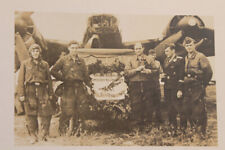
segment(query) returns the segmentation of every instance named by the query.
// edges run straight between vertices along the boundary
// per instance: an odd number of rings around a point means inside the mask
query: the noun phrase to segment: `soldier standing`
[[[212,77],[212,69],[208,60],[205,55],[201,53],[196,51],[195,46],[195,40],[187,36],[184,40],[183,44],[188,53],[188,54],[185,58],[185,69],[184,90],[184,107],[182,110],[184,111],[182,120],[184,129],[187,127],[187,118],[190,122],[192,126],[195,122],[196,123],[201,126],[201,130],[204,135],[206,131],[207,121],[207,112],[205,106],[205,99],[204,99],[206,87],[211,79]]]
[[[142,130],[145,122],[147,109],[148,110],[152,110],[153,109],[149,108],[151,106],[152,108],[153,104],[153,100],[151,100],[152,92],[148,89],[153,89],[150,87],[154,84],[153,82],[149,80],[149,76],[152,72],[152,70],[147,68],[147,67],[149,63],[148,58],[147,56],[143,54],[143,50],[144,50],[141,44],[142,43],[137,43],[134,48],[135,50],[136,56],[129,63],[126,67],[125,70],[125,75],[127,76],[128,82],[129,91],[129,95],[131,102],[131,113],[130,118],[132,122],[133,126],[137,126]],[[150,118],[148,118],[149,122]],[[148,116],[151,117],[151,116],[152,115]]]
[[[178,102],[177,95],[178,89],[179,84],[183,82],[184,76],[184,62],[183,58],[176,55],[175,52],[175,46],[174,44],[170,44],[165,50],[166,59],[165,60],[163,66],[163,70],[164,72],[162,76],[162,81],[164,81],[164,92],[165,100],[167,104],[168,108],[168,116],[169,122],[172,128],[176,133],[177,125],[177,119],[176,119],[178,112]]]
[[[26,126],[29,133],[31,137],[31,142],[32,144],[38,141],[38,121],[37,116],[40,120],[40,128],[41,140],[47,141],[46,137],[49,133],[50,122],[52,114],[54,113],[51,103],[52,96],[53,94],[52,83],[49,71],[49,67],[48,63],[41,59],[41,47],[37,44],[32,44],[29,49],[29,53],[31,58],[22,62],[19,74],[18,83],[18,93],[20,97],[20,101],[24,102]]]
[[[58,80],[62,81],[63,83],[61,86],[62,93],[61,106],[61,113],[59,121],[59,131],[60,135],[65,134],[69,124],[69,126],[70,132],[69,130],[69,135],[71,135],[75,132],[74,128],[78,129],[78,128],[82,123],[83,118],[82,117],[83,115],[81,111],[82,111],[82,104],[87,98],[87,91],[84,85],[84,83],[88,86],[90,87],[90,80],[84,60],[78,55],[77,50],[79,46],[79,44],[75,41],[71,41],[68,46],[69,54],[59,59],[53,67],[51,71],[51,74]],[[78,131],[77,135],[78,137],[80,133]]]
[[[160,74],[163,73],[162,70],[161,66],[159,61],[155,60],[156,56],[156,52],[154,49],[150,49],[148,54],[148,59],[145,60],[148,61],[146,68],[150,69],[151,71],[148,78],[148,82],[151,83],[148,87],[148,90],[145,91],[149,93],[148,96],[148,101],[149,101],[151,105],[148,107],[147,105],[147,111],[146,109],[147,114],[146,119],[150,121],[151,123],[152,119],[152,117],[154,110],[155,112],[155,118],[157,126],[162,122],[160,106],[161,102],[160,103],[161,97],[160,87],[159,78]],[[153,102],[153,106],[152,104],[151,102]]]

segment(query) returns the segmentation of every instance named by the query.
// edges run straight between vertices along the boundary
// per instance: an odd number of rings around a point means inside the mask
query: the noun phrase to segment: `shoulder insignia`
[[[30,57],[29,59],[24,60],[21,62],[25,64],[30,62],[31,62],[31,61]]]
[[[197,53],[198,57],[206,57],[203,53],[199,52]]]
[[[177,60],[180,61],[184,60],[183,59],[183,57],[177,56]]]

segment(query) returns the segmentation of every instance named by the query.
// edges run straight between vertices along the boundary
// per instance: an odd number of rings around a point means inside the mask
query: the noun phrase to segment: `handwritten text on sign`
[[[118,77],[120,76],[116,73],[112,73],[108,74],[102,74],[104,75],[97,74],[93,75],[93,73],[90,77],[92,78],[93,87],[94,93],[95,91],[94,97],[95,95],[96,100],[120,100],[125,99],[125,95],[127,94],[127,85],[124,81],[124,77]]]

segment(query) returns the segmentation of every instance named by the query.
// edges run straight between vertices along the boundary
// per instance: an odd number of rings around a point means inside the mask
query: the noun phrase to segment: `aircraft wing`
[[[137,43],[141,43],[143,46],[144,47],[147,49],[153,48],[161,41],[157,39],[148,39],[146,40],[142,40],[127,42],[123,42],[123,46],[126,48],[133,49],[135,44]]]
[[[84,55],[102,56],[114,56],[129,55],[133,55],[135,54],[133,50],[129,49],[105,49],[101,48],[97,49],[89,48],[91,49],[79,49],[77,50],[79,54]]]
[[[126,63],[129,62],[129,59],[136,55],[132,49],[78,49],[78,52],[81,57],[84,58],[87,65],[91,64],[96,63],[96,61],[100,60],[101,61],[103,65],[108,66],[113,65],[115,63],[115,59],[117,59],[124,64],[128,64]]]

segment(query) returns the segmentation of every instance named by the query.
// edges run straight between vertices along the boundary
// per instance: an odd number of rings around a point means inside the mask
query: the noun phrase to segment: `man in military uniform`
[[[185,58],[185,68],[184,89],[184,100],[182,120],[184,130],[187,126],[187,119],[190,121],[191,125],[197,123],[197,125],[201,126],[201,130],[203,134],[205,134],[207,123],[207,114],[205,106],[205,98],[204,100],[205,93],[205,89],[212,77],[212,70],[209,62],[205,55],[201,53],[196,51],[195,46],[195,40],[187,36],[184,40],[183,45],[186,49],[188,53],[188,54]]]
[[[164,72],[162,76],[162,81],[164,81],[164,94],[165,100],[167,104],[168,108],[168,118],[172,129],[176,129],[174,130],[176,133],[177,125],[177,120],[176,118],[178,113],[179,101],[178,103],[179,99],[177,97],[177,93],[179,84],[183,82],[184,76],[184,62],[183,58],[176,55],[175,52],[175,45],[173,44],[169,44],[165,50],[165,52],[166,58],[163,65],[163,70]]]
[[[156,52],[154,49],[150,49],[148,53],[148,57],[147,61],[146,68],[151,70],[151,73],[149,74],[147,82],[149,82],[150,83],[148,87],[148,89],[146,89],[146,92],[148,92],[148,97],[149,95],[148,101],[150,102],[150,106],[147,106],[146,111],[147,112],[146,119],[151,122],[153,113],[155,110],[155,118],[157,126],[162,122],[160,106],[161,102],[160,103],[161,97],[161,93],[160,88],[159,77],[162,72],[162,69],[159,61],[155,60],[156,56]],[[153,106],[152,104],[151,102],[153,102]],[[148,102],[147,103],[148,105]]]
[[[85,86],[84,83],[88,86],[90,87],[90,80],[84,60],[79,56],[77,52],[77,47],[78,49],[79,45],[76,41],[71,41],[68,46],[69,54],[59,59],[53,67],[51,71],[51,74],[58,80],[62,81],[64,85],[61,85],[62,94],[61,103],[61,110],[62,112],[60,116],[59,123],[59,133],[61,134],[65,134],[69,124],[69,135],[71,135],[75,132],[74,129],[81,125],[83,120],[82,116],[84,115],[81,108],[82,108],[82,104],[84,103],[87,98],[87,91]],[[77,133],[78,137],[80,133]]]
[[[126,65],[125,71],[125,75],[128,79],[129,95],[131,102],[131,113],[130,118],[132,122],[133,127],[135,126],[139,127],[142,131],[145,121],[151,121],[152,111],[154,109],[150,109],[153,107],[154,103],[153,99],[153,94],[151,91],[152,87],[155,86],[155,81],[153,84],[153,78],[150,77],[150,74],[152,74],[152,70],[150,68],[150,64],[152,60],[147,56],[143,54],[143,50],[144,50],[141,44],[142,43],[137,43],[134,48],[135,50],[136,56],[131,60],[130,60],[128,65]]]
[[[49,67],[48,63],[41,59],[41,47],[37,44],[32,44],[29,49],[29,51],[31,58],[22,62],[20,69],[18,80],[18,93],[20,97],[20,101],[24,102],[26,126],[29,133],[31,137],[31,142],[32,144],[38,141],[38,135],[37,137],[38,129],[38,121],[37,117],[41,118],[40,119],[40,128],[41,140],[47,141],[46,137],[49,133],[50,121],[53,113],[53,109],[51,103],[53,92],[51,79],[49,71]]]

